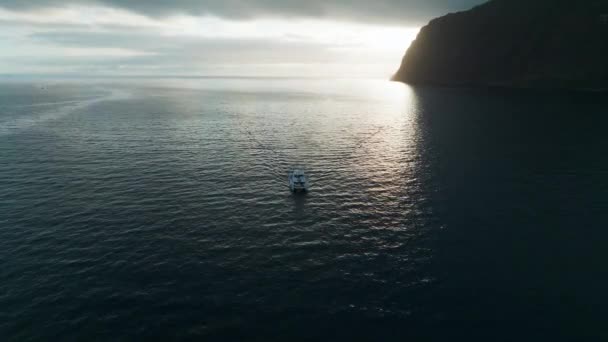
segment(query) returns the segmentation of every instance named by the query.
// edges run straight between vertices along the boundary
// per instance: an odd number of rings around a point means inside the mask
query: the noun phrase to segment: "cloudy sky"
[[[446,13],[470,8],[484,0],[166,0],[0,0],[0,74],[151,75],[162,75],[331,76],[369,76],[386,77],[397,68],[401,57],[419,30],[429,19]]]

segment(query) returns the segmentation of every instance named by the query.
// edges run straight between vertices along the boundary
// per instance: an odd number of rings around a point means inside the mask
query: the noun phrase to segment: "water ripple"
[[[93,330],[99,338],[213,335],[243,323],[258,309],[267,313],[264,317],[287,311],[290,305],[319,313],[406,317],[412,310],[393,299],[398,293],[423,286],[432,253],[424,247],[424,235],[436,225],[427,218],[432,210],[430,181],[425,173],[407,103],[401,102],[379,107],[377,98],[336,97],[328,104],[326,94],[316,96],[221,93],[211,91],[127,86],[89,90],[67,85],[35,103],[1,103],[0,150],[4,160],[0,167],[0,308],[0,334],[21,340],[89,338]],[[305,167],[313,183],[310,195],[292,196],[286,188],[287,171],[296,164]],[[45,322],[30,330],[32,321]],[[239,314],[227,312],[229,306]]]

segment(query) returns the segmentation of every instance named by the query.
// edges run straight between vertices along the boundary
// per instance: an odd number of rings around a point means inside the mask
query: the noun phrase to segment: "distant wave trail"
[[[51,110],[45,113],[24,118],[19,118],[0,123],[0,136],[10,135],[18,132],[44,123],[52,120],[56,120],[102,102],[117,100],[127,99],[131,97],[130,93],[124,91],[112,89],[108,95],[101,96],[86,100],[76,102],[76,103],[66,101],[67,105],[54,110]]]

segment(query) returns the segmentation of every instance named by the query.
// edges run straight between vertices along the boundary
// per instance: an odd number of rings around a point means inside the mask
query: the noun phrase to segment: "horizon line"
[[[0,78],[58,78],[81,79],[108,78],[120,79],[137,78],[165,78],[188,79],[378,79],[390,81],[391,77],[389,76],[317,76],[295,75],[209,75],[173,75],[169,74],[147,75],[109,75],[75,74],[0,74]]]

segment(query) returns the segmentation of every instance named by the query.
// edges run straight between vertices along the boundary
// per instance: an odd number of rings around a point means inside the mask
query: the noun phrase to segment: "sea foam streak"
[[[0,136],[12,134],[52,120],[56,120],[66,116],[77,112],[96,104],[108,101],[113,101],[127,99],[132,95],[128,92],[114,89],[110,90],[102,89],[109,92],[104,96],[97,96],[93,98],[81,101],[65,101],[68,105],[63,106],[38,115],[33,115],[28,117],[9,120],[8,122],[0,123]],[[34,103],[23,107],[31,108],[46,105],[49,103]]]

